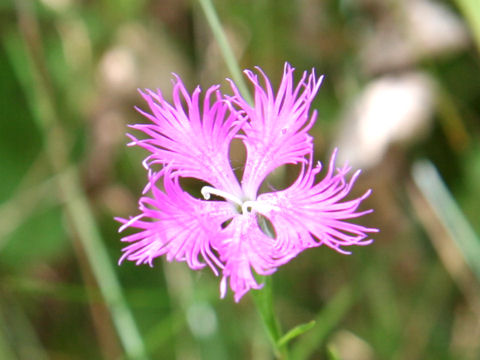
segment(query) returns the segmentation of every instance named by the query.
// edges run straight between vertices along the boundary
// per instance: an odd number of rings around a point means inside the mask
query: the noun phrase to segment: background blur
[[[184,263],[167,264],[160,258],[153,269],[128,263],[116,266],[122,246],[114,217],[136,215],[137,200],[147,179],[141,162],[146,152],[126,146],[126,124],[144,121],[132,106],[144,106],[136,88],[159,88],[170,95],[172,72],[179,73],[191,90],[198,83],[204,88],[230,77],[198,1],[182,0],[0,0],[0,359],[119,359],[123,358],[182,359],[272,359],[271,348],[249,295],[236,305],[231,296],[219,301],[218,281],[209,270],[191,272]],[[218,14],[242,68],[262,67],[276,86],[287,60],[300,72],[314,68],[327,76],[313,106],[320,113],[314,131],[317,160],[325,161],[337,145],[342,159],[364,170],[355,188],[357,195],[372,187],[373,193],[364,206],[376,211],[360,220],[381,230],[373,245],[354,249],[349,257],[323,247],[307,251],[273,275],[275,303],[284,330],[316,318],[317,326],[291,343],[295,359],[480,359],[480,252],[478,215],[480,211],[480,3],[476,0],[449,1],[433,0],[216,0]],[[275,186],[287,186],[296,175],[294,166],[269,178]]]

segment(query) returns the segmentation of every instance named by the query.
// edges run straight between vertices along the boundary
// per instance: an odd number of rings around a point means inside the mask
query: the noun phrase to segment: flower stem
[[[260,290],[252,291],[252,297],[259,313],[272,345],[274,354],[277,359],[285,360],[289,359],[287,345],[280,345],[279,347],[278,341],[282,336],[281,327],[274,311],[272,292],[272,283],[271,276],[267,276],[262,279],[264,284],[263,288]]]
[[[243,78],[240,67],[231,47],[224,32],[215,9],[211,1],[212,0],[199,0],[200,4],[214,36],[220,48],[222,55],[235,83],[236,83],[242,96],[250,103],[254,102]]]
[[[279,345],[278,341],[282,336],[280,325],[274,311],[273,305],[271,277],[263,277],[264,287],[259,291],[252,291],[252,296],[265,328],[272,345],[276,359],[288,360],[288,353],[286,345]],[[199,0],[200,4],[215,38],[219,46],[224,59],[230,72],[242,95],[248,102],[252,104],[253,100],[241,73],[240,67],[229,44],[211,0]],[[264,230],[268,232],[267,228]]]

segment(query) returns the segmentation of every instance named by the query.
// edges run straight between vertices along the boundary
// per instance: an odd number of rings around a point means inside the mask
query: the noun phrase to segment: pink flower
[[[350,167],[335,168],[335,150],[326,174],[322,180],[314,182],[322,164],[313,165],[313,148],[312,139],[308,132],[316,120],[316,111],[310,116],[310,106],[324,77],[316,78],[314,71],[309,74],[305,72],[296,87],[293,80],[293,68],[287,63],[279,89],[275,94],[267,76],[258,68],[263,84],[252,71],[244,71],[254,87],[254,106],[250,105],[240,94],[234,83],[230,80],[233,96],[225,96],[220,93],[218,85],[208,88],[202,102],[198,86],[190,96],[178,76],[174,83],[172,104],[165,101],[160,91],[147,90],[141,93],[149,106],[151,112],[140,111],[150,123],[130,126],[146,134],[146,138],[138,139],[131,135],[131,145],[137,145],[151,152],[143,164],[149,171],[148,183],[139,204],[140,215],[129,219],[117,219],[123,223],[119,231],[131,227],[139,230],[121,240],[130,244],[124,248],[120,262],[126,259],[140,264],[147,263],[152,267],[154,258],[165,255],[168,261],[186,261],[190,268],[196,270],[208,265],[216,275],[223,275],[220,285],[221,297],[225,296],[229,284],[237,302],[251,289],[261,289],[251,270],[260,275],[270,275],[305,249],[325,245],[339,252],[349,254],[343,247],[370,244],[367,234],[379,231],[347,221],[372,211],[357,211],[361,202],[370,194],[370,190],[360,197],[352,200],[345,200],[360,172],[356,171],[350,180],[345,179]],[[296,181],[284,190],[259,194],[259,189],[266,176],[280,165],[301,163],[302,169]],[[241,182],[237,180],[229,160],[230,143],[235,138],[243,140],[247,155]],[[202,198],[196,198],[182,189],[179,180],[185,177],[195,178],[210,184],[201,189]],[[210,200],[212,194],[219,200]],[[160,171],[153,170],[160,165]]]

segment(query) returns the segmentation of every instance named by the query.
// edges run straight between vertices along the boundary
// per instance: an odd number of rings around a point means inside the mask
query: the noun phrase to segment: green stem
[[[289,359],[287,346],[283,345],[279,346],[279,341],[282,337],[282,333],[280,325],[274,311],[272,291],[272,283],[271,276],[263,277],[264,287],[260,290],[255,290],[251,291],[253,299],[262,320],[265,329],[272,345],[274,353],[277,359],[285,360]]]
[[[264,286],[262,290],[258,291],[252,291],[251,293],[273,348],[274,353],[277,359],[287,360],[288,356],[287,345],[279,345],[279,341],[282,336],[280,325],[274,311],[272,293],[271,277],[267,277],[263,278]],[[211,0],[199,0],[201,6],[205,14],[208,23],[220,48],[221,52],[229,70],[231,72],[233,79],[242,95],[251,105],[253,102],[251,95],[242,76],[240,68],[226,37],[214,7]],[[264,226],[265,231],[268,232],[268,229]]]
[[[234,81],[243,97],[250,103],[254,103],[244,80],[240,67],[224,32],[215,9],[211,1],[212,0],[199,0],[199,1],[208,23],[217,42],[220,48],[222,55]]]

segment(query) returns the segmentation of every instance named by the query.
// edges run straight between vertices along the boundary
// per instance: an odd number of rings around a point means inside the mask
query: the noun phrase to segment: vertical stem
[[[253,101],[244,80],[238,63],[221,25],[217,14],[211,0],[199,0],[200,4],[205,15],[208,23],[219,46],[224,59],[233,79],[242,95],[249,103],[253,103]]]
[[[288,350],[286,342],[280,341],[282,337],[282,331],[274,310],[273,303],[271,277],[267,276],[262,279],[264,283],[263,288],[259,291],[252,290],[251,292],[253,299],[261,318],[273,348],[276,359],[287,360],[289,357]],[[253,104],[252,97],[241,74],[239,65],[228,42],[217,15],[211,0],[199,0],[201,6],[205,14],[208,23],[218,43],[225,61],[231,73],[233,78],[244,98],[251,104]],[[265,222],[260,224],[265,233],[270,233]]]
[[[76,168],[68,165],[68,148],[66,140],[66,134],[61,126],[48,72],[43,61],[40,35],[36,21],[28,2],[24,0],[16,0],[20,34],[26,49],[30,70],[34,79],[33,84],[24,84],[24,88],[27,92],[32,89],[28,86],[33,85],[33,95],[36,101],[32,103],[32,113],[36,115],[36,119],[43,134],[45,150],[53,172],[60,175],[56,177],[59,194],[64,203],[64,210],[87,255],[91,268],[124,348],[126,357],[130,359],[147,359],[146,350],[136,324],[124,297],[106,248],[96,224],[87,199],[82,188]]]
[[[266,330],[274,351],[274,353],[277,359],[285,360],[289,359],[287,345],[279,346],[277,341],[281,338],[282,334],[281,328],[278,320],[275,314],[273,303],[272,288],[272,281],[270,276],[268,276],[263,278],[264,285],[261,290],[253,290],[251,291],[253,299],[262,320],[264,326]]]
[[[262,290],[258,291],[251,291],[252,295],[257,308],[272,345],[274,353],[277,359],[288,360],[288,354],[286,345],[279,346],[278,341],[282,335],[279,323],[274,311],[272,293],[271,277],[267,277],[263,278],[264,286]],[[205,14],[208,23],[220,48],[225,61],[232,75],[233,79],[242,95],[249,103],[253,103],[251,95],[241,74],[241,70],[225,35],[211,0],[199,0],[201,6]],[[265,225],[265,231],[269,232]]]

